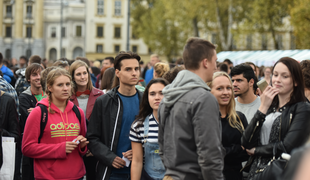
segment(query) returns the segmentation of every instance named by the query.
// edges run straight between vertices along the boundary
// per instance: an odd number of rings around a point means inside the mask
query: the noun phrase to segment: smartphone
[[[263,79],[261,80],[257,83],[258,88],[262,91],[260,92],[263,92],[265,90],[268,85],[268,84],[265,79]]]

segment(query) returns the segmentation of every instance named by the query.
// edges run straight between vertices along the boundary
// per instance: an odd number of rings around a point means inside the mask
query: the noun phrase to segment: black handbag
[[[278,158],[279,159],[274,158],[276,157],[276,148],[277,144],[276,142],[273,148],[273,157],[265,167],[260,169],[256,170],[253,180],[277,180],[283,173],[285,168],[286,168],[288,161],[284,159]],[[282,145],[282,147],[285,153],[286,153],[286,151],[282,143],[281,142],[278,144]]]

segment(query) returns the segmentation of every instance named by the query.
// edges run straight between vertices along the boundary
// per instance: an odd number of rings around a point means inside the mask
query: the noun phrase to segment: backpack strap
[[[38,139],[38,143],[40,143],[40,141],[43,135],[44,131],[45,128],[48,120],[48,114],[47,107],[44,105],[40,104],[38,105],[41,109],[41,114],[40,129],[40,134]]]
[[[81,125],[81,115],[79,110],[77,106],[75,105],[74,104],[73,108],[72,108],[76,115],[79,120],[79,121]]]

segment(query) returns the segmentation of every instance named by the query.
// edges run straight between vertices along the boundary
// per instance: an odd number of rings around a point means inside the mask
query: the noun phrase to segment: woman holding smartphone
[[[242,134],[247,126],[248,125],[247,120],[244,114],[240,112],[235,110],[235,103],[233,90],[232,86],[232,82],[228,74],[225,72],[220,71],[213,74],[213,80],[207,84],[211,87],[211,92],[215,97],[218,101],[220,110],[222,126],[222,144],[226,151],[226,155],[224,159],[224,168],[223,173],[226,180],[242,180],[242,172],[239,171],[242,169],[242,162],[247,161],[249,157],[246,152],[241,145],[241,140]]]
[[[308,139],[310,132],[310,122],[308,118],[310,117],[310,105],[306,102],[306,98],[304,92],[304,82],[300,65],[296,60],[288,57],[284,57],[277,61],[273,67],[272,86],[268,86],[262,94],[259,89],[261,96],[261,104],[248,127],[245,131],[242,138],[242,145],[251,156],[245,168],[250,168],[248,179],[253,179],[258,171],[264,169],[273,156],[273,149],[275,148],[277,153],[275,158],[277,158],[284,152],[290,153],[295,148],[302,146]]]
[[[86,124],[83,110],[78,107],[81,117],[81,122],[79,119],[73,109],[74,105],[69,99],[71,92],[72,84],[71,77],[67,71],[63,69],[57,68],[48,73],[46,87],[46,93],[48,97],[41,100],[38,104],[41,104],[47,108],[47,121],[42,137],[40,137],[40,130],[41,118],[45,118],[46,116],[41,117],[41,108],[37,106],[31,112],[27,120],[24,132],[22,148],[23,154],[26,156],[34,159],[34,176],[36,180],[45,179],[65,179],[76,180],[82,178],[85,173],[85,169],[82,157],[86,152],[88,142],[85,137],[86,131]]]
[[[158,115],[157,115],[159,104],[163,97],[162,90],[169,83],[164,79],[161,78],[157,79],[152,79],[148,84],[143,95],[142,101],[140,106],[140,110],[137,118],[132,125],[130,131],[130,139],[132,142],[132,151],[133,155],[131,169],[131,180],[138,180],[148,177],[147,179],[152,179],[156,180],[163,179],[165,172],[165,168],[159,156],[158,151],[159,147],[158,140],[158,123],[160,123],[158,120]],[[144,158],[144,164],[142,163]],[[143,177],[141,179],[141,173]]]

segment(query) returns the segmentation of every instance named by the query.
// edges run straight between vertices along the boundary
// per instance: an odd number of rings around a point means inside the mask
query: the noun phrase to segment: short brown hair
[[[216,48],[217,47],[210,42],[204,39],[194,37],[188,39],[183,51],[183,56],[184,64],[186,69],[195,70],[199,68],[199,63],[205,58],[211,61],[214,54],[214,51]]]
[[[34,55],[29,58],[29,63],[31,64],[36,63],[41,64],[42,62],[42,61],[41,57],[37,55]]]
[[[32,64],[26,68],[25,76],[27,81],[29,82],[30,81],[30,77],[32,73],[39,71],[37,70],[42,70],[44,69],[41,65],[37,63],[34,63]]]

